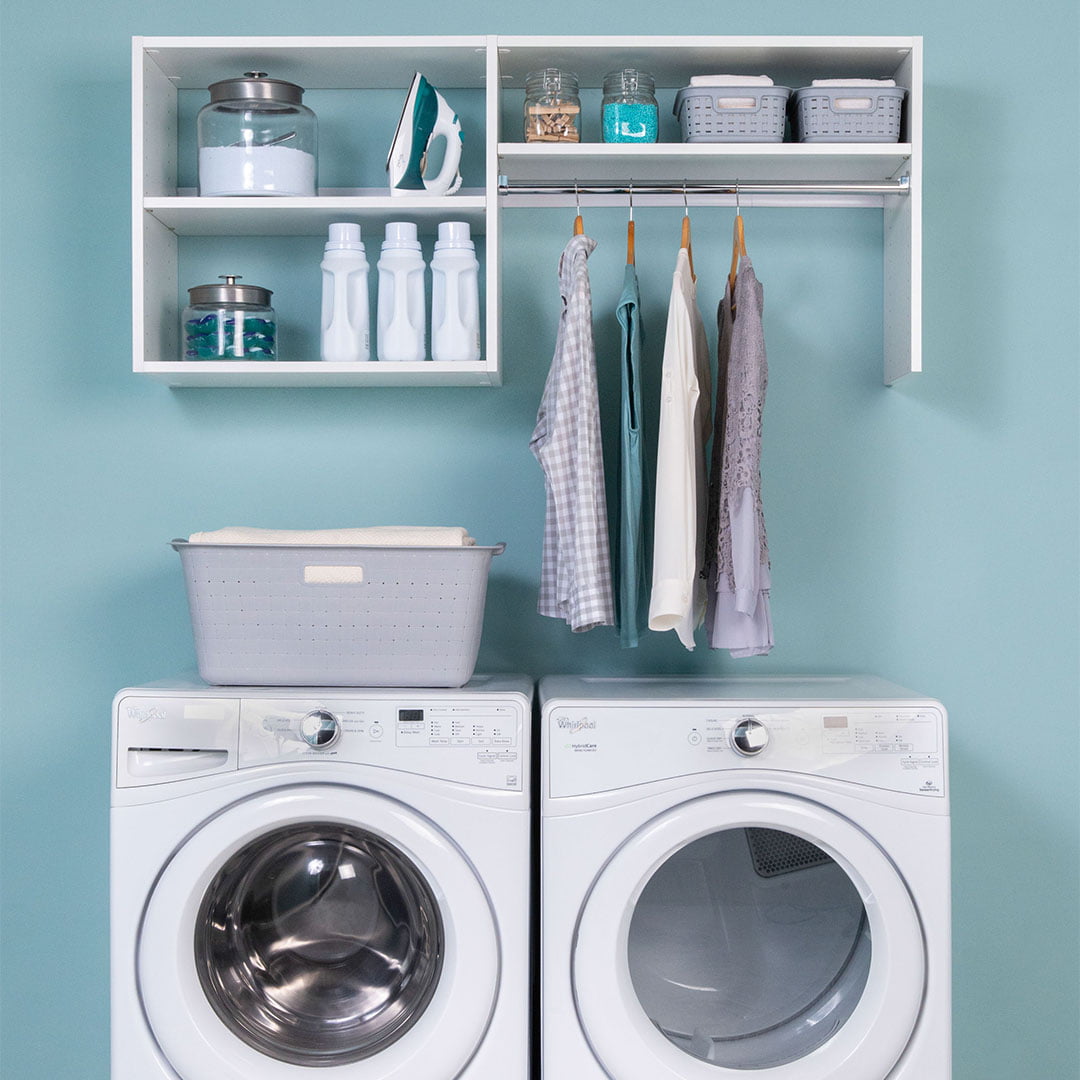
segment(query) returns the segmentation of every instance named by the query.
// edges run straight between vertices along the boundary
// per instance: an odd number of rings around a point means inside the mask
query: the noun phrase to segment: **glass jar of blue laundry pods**
[[[190,302],[182,314],[182,359],[186,361],[272,361],[276,359],[276,324],[274,311],[270,304],[272,291],[258,286],[238,284],[239,276],[221,275],[225,284],[209,284],[189,288]]]
[[[656,143],[658,138],[658,105],[655,96],[655,80],[650,74],[630,68],[604,75],[602,107],[602,135],[604,143]]]

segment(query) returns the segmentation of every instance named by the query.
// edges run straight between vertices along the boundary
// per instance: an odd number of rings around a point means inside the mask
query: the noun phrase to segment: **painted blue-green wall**
[[[10,1],[2,8],[2,353],[3,667],[2,671],[3,1001],[0,1074],[11,1080],[104,1080],[108,1075],[107,879],[109,702],[116,688],[191,668],[194,656],[173,536],[232,523],[303,527],[400,522],[466,523],[482,540],[510,542],[494,567],[481,668],[532,672],[872,671],[941,698],[952,714],[955,929],[955,1075],[958,1080],[1073,1080],[1078,1074],[1078,295],[1078,15],[1075,0],[1017,7],[1005,0],[775,1],[720,7],[682,0],[552,5],[416,2],[411,9],[333,0],[226,5],[214,0],[114,0],[79,8],[62,0]],[[542,475],[526,450],[555,332],[555,263],[570,223],[566,212],[521,212],[508,226],[504,286],[510,302],[503,389],[173,391],[129,373],[129,39],[132,34],[397,34],[410,33],[924,34],[926,43],[925,372],[889,390],[880,385],[880,216],[866,211],[748,211],[748,240],[766,290],[771,375],[766,420],[765,494],[774,569],[775,654],[747,665],[654,634],[637,653],[620,651],[610,631],[577,636],[534,614],[543,511]],[[653,348],[660,342],[679,211],[640,212],[638,248]],[[590,213],[599,341],[609,343],[622,257],[622,213]],[[693,221],[703,305],[714,306],[730,231],[730,211],[699,211]],[[601,384],[610,403],[616,373],[601,359]]]

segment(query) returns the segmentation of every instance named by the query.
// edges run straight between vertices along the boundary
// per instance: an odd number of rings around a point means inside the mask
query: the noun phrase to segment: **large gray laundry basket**
[[[184,570],[200,676],[208,683],[226,685],[279,685],[457,687],[471,679],[479,649],[490,562],[506,545],[454,547],[323,546],[212,544],[173,540]]]

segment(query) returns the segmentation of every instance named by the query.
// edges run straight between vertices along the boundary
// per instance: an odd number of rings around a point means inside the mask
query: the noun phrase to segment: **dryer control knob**
[[[327,710],[319,709],[311,711],[301,720],[299,730],[301,738],[312,748],[321,750],[329,748],[339,739],[341,732],[340,724],[337,718]]]
[[[759,720],[752,718],[744,718],[736,723],[732,731],[731,738],[732,745],[737,752],[745,756],[754,756],[762,752],[768,745],[770,738],[768,728]]]

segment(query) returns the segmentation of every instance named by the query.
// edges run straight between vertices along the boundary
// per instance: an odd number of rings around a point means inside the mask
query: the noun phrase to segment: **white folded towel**
[[[420,546],[443,547],[472,546],[477,542],[462,527],[382,526],[376,527],[317,530],[281,530],[246,527],[228,527],[215,531],[191,533],[189,543],[315,546]]]
[[[718,74],[720,75],[704,75],[692,76],[690,80],[690,87],[714,87],[753,86],[757,85],[768,86],[774,85],[773,79],[765,75],[755,76]]]
[[[826,79],[814,79],[811,86],[825,88],[834,87],[895,87],[897,82],[893,79],[845,78],[830,78]]]

